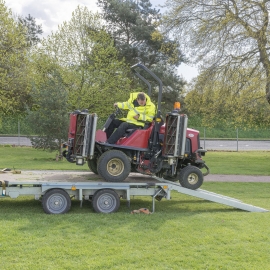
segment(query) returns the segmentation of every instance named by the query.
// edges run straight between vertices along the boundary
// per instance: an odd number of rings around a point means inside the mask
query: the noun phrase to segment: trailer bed
[[[225,205],[251,212],[267,212],[268,210],[248,204],[236,199],[211,192],[202,189],[192,190],[182,187],[180,184],[168,181],[162,178],[137,175],[130,176],[127,181],[119,183],[106,182],[94,179],[90,180],[82,179],[75,177],[69,179],[65,181],[65,174],[60,174],[63,176],[58,179],[42,180],[28,180],[21,176],[17,176],[18,180],[4,180],[0,181],[0,192],[2,198],[9,197],[14,199],[20,196],[30,195],[34,196],[36,200],[41,200],[44,211],[49,214],[62,214],[68,212],[71,206],[71,198],[78,199],[82,204],[83,200],[91,200],[95,211],[103,213],[112,213],[118,210],[120,203],[120,198],[125,199],[129,207],[132,196],[152,196],[152,212],[155,212],[155,199],[160,200],[163,198],[170,200],[171,196],[171,191],[175,191],[187,195]],[[3,177],[7,179],[9,177]]]

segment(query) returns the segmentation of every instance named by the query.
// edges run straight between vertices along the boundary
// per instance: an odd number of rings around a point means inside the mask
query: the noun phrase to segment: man
[[[146,121],[151,122],[155,115],[155,105],[151,101],[150,97],[146,94],[142,92],[136,93],[131,93],[128,101],[123,103],[119,102],[115,103],[114,106],[118,106],[120,109],[129,110],[126,118],[118,119],[114,119],[106,130],[107,138],[107,143],[111,144],[115,144],[125,133],[127,129],[136,129],[144,126]],[[114,132],[115,127],[118,129]]]

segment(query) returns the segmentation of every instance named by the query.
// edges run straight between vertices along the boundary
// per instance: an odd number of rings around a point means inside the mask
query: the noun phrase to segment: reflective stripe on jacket
[[[145,95],[146,99],[146,103],[145,106],[140,106],[136,107],[135,108],[133,103],[137,98],[139,92],[134,92],[136,93],[131,93],[130,96],[129,100],[126,102],[117,102],[117,106],[121,109],[125,110],[129,110],[129,111],[126,118],[121,118],[120,120],[124,121],[140,126],[144,126],[145,124],[144,122],[140,122],[140,120],[152,122],[155,115],[155,106],[151,101],[150,97],[146,94]],[[133,117],[139,114],[140,115],[138,119],[138,120],[134,119]]]

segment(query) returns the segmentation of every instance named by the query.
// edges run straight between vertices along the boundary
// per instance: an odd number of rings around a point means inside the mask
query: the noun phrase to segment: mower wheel
[[[131,170],[131,164],[127,156],[122,152],[118,150],[108,150],[99,157],[97,166],[98,174],[105,180],[109,182],[121,182],[125,180],[128,176]]]
[[[199,188],[202,185],[203,181],[203,173],[197,167],[193,166],[187,166],[181,170],[178,177],[180,183],[182,187],[183,187],[194,190]]]
[[[88,159],[88,166],[91,171],[95,174],[98,174],[97,165],[97,159],[95,158],[93,159]]]

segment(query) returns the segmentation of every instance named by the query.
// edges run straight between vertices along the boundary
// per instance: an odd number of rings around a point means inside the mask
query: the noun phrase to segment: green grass
[[[2,168],[9,168],[13,169],[14,168],[20,170],[89,170],[87,165],[82,166],[78,166],[74,163],[71,163],[64,159],[61,161],[55,161],[56,152],[50,152],[36,149],[29,147],[6,147],[0,146],[0,163]]]
[[[270,241],[269,213],[251,213],[172,192],[173,200],[156,202],[156,212],[151,215],[131,215],[129,211],[143,207],[151,208],[151,198],[145,197],[137,197],[131,200],[131,209],[126,208],[126,201],[121,201],[120,211],[113,214],[97,214],[93,212],[90,202],[85,202],[80,209],[78,201],[72,201],[71,211],[64,215],[44,215],[40,202],[28,197],[20,197],[14,200],[8,198],[0,199],[1,239],[0,245],[1,257],[1,269],[242,269],[269,269],[270,261],[269,253]],[[266,183],[204,183],[204,189],[237,198],[260,207],[270,208],[270,185]]]
[[[226,174],[249,175],[269,175],[269,168],[270,152],[257,152],[253,151],[245,152],[213,152],[209,151],[203,158],[210,169],[211,174]],[[78,166],[73,163],[69,163],[65,159],[61,161],[55,161],[55,152],[52,153],[27,147],[6,147],[0,146],[0,168],[8,168],[22,170],[89,170],[87,164],[83,166]]]
[[[205,157],[203,157],[207,165],[210,169],[211,174],[226,174],[247,175],[263,175],[265,176],[270,175],[270,169],[269,164],[270,156],[270,152],[258,151],[249,151],[247,152],[207,152]]]
[[[72,200],[71,210],[66,215],[47,215],[43,212],[41,204],[31,196],[14,199],[6,198],[0,198],[0,213],[1,231],[0,235],[1,269],[132,269],[242,269],[269,269],[270,230],[269,223],[270,213],[251,213],[239,210],[226,206],[172,192],[172,200],[164,200],[156,203],[156,212],[151,215],[138,214],[131,215],[129,211],[143,207],[151,209],[152,202],[150,197],[136,197],[131,199],[131,209],[127,208],[125,200],[121,200],[119,212],[112,214],[98,214],[94,213],[90,202],[85,201],[81,209],[79,201]],[[223,173],[254,174],[269,175],[269,152],[208,152],[205,157],[206,162],[214,173]],[[82,167],[64,161],[58,162],[54,161],[55,153],[50,153],[25,147],[0,147],[0,166],[25,170],[42,169],[79,169],[88,170],[87,164]],[[203,189],[239,199],[244,202],[270,210],[270,183],[226,183],[204,182]]]

